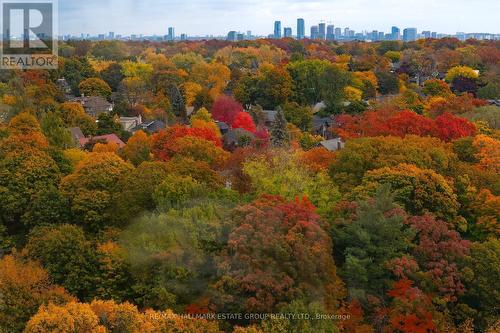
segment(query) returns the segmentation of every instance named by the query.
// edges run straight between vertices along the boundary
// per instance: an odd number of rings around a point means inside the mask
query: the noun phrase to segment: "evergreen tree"
[[[185,104],[182,94],[177,85],[171,83],[168,87],[167,92],[168,90],[168,96],[171,102],[172,106],[173,113],[184,121],[187,121],[186,107]]]
[[[272,136],[271,140],[273,145],[278,147],[288,145],[290,138],[289,133],[287,127],[287,123],[282,109],[278,108],[274,123],[271,129],[271,136]]]

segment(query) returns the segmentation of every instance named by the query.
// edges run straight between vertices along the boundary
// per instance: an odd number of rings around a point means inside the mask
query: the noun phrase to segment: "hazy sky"
[[[86,33],[95,34],[113,31],[117,34],[166,34],[168,26],[175,26],[177,35],[184,33],[191,35],[225,35],[230,30],[243,31],[252,30],[253,34],[267,35],[273,32],[273,24],[275,20],[282,20],[282,27],[290,26],[296,34],[296,19],[302,16],[306,21],[306,34],[310,33],[308,28],[322,20],[340,27],[349,27],[357,31],[370,30],[389,31],[392,25],[398,26],[402,29],[406,27],[417,27],[419,31],[429,30],[447,33],[454,33],[458,31],[500,33],[500,0],[419,0],[415,1],[377,0],[274,0],[262,1],[238,0],[59,0],[60,34],[75,34]]]

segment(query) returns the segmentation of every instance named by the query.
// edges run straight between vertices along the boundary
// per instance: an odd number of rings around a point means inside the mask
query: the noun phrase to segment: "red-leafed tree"
[[[241,112],[237,113],[232,122],[231,125],[234,128],[241,128],[253,133],[256,131],[256,127],[252,118],[248,113],[244,112]]]
[[[384,331],[391,332],[414,333],[427,333],[438,332],[433,321],[433,306],[430,298],[419,289],[412,286],[413,282],[407,279],[402,279],[394,284],[393,288],[387,294],[394,298],[391,306],[387,311],[389,322]]]
[[[471,122],[466,119],[455,116],[449,113],[444,113],[435,119],[434,133],[436,137],[438,137],[444,141],[450,141],[464,137],[473,136],[476,134],[476,126]]]
[[[242,105],[233,98],[225,95],[222,95],[217,98],[212,107],[212,115],[215,120],[225,122],[229,124],[232,124],[237,114],[244,111]]]
[[[332,245],[330,238],[321,225],[320,218],[311,202],[306,198],[289,202],[278,196],[267,195],[248,205],[237,208],[233,215],[234,227],[228,235],[228,247],[219,264],[222,275],[216,286],[221,293],[217,300],[220,307],[226,309],[260,312],[274,312],[278,307],[299,297],[322,302],[326,309],[333,310],[338,308],[340,299],[344,296],[343,284],[336,274],[336,269],[331,255]]]
[[[152,136],[152,152],[155,158],[159,160],[167,161],[174,155],[177,150],[176,145],[176,140],[188,136],[194,137],[210,141],[217,147],[221,147],[222,143],[219,135],[210,128],[204,127],[191,128],[184,126],[176,125]]]
[[[415,113],[411,111],[406,110],[396,114],[392,117],[387,120],[386,125],[388,129],[389,134],[396,136],[404,137],[406,135],[411,134],[421,136],[426,136],[432,133],[434,124],[433,120],[429,118],[424,117]]]
[[[385,136],[389,135],[403,137],[407,135],[430,136],[437,137],[444,141],[451,141],[459,138],[476,135],[476,126],[468,120],[446,113],[439,116],[434,120],[407,110],[391,114],[386,112],[372,111],[368,111],[361,115],[352,116],[348,115],[342,115],[336,118],[336,126],[333,130],[336,134],[343,138],[352,138],[378,136]]]
[[[439,295],[446,301],[456,301],[458,296],[464,293],[464,286],[461,280],[459,268],[456,263],[466,258],[469,254],[470,242],[461,238],[458,232],[449,229],[445,222],[437,220],[431,215],[414,216],[408,222],[411,227],[417,231],[416,246],[413,250],[413,255],[428,281],[427,285],[432,285],[434,290],[428,290]]]

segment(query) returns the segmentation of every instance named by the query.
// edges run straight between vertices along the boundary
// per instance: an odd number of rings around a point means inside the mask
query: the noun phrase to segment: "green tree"
[[[82,81],[79,85],[79,89],[81,94],[87,96],[100,96],[106,98],[110,96],[112,91],[110,86],[106,82],[99,78],[89,78]]]
[[[57,148],[66,149],[74,146],[73,140],[69,131],[66,127],[61,117],[57,114],[53,112],[49,112],[42,118],[41,126],[43,133],[49,141],[49,144]]]
[[[500,301],[500,283],[498,277],[500,273],[500,240],[492,238],[482,243],[474,243],[471,247],[471,254],[470,261],[467,266],[473,270],[473,277],[466,286],[467,291],[464,297],[464,301],[470,306],[477,311],[476,320],[476,328],[483,329],[492,325],[498,318],[497,306]]]
[[[377,190],[373,200],[362,201],[358,202],[355,214],[337,221],[332,228],[331,235],[335,244],[335,258],[338,258],[337,263],[341,268],[339,273],[346,284],[350,297],[365,302],[369,295],[384,299],[386,293],[390,290],[392,282],[392,275],[386,264],[392,259],[400,257],[410,249],[414,233],[404,226],[405,215],[394,203],[389,187],[385,186]]]
[[[34,260],[38,260],[48,272],[53,281],[64,286],[69,292],[75,295],[80,299],[90,301],[96,296],[97,271],[98,267],[94,248],[91,242],[87,240],[82,228],[72,225],[65,224],[58,226],[35,227],[29,235],[28,242],[25,248],[28,257]]]
[[[93,153],[86,156],[77,166],[73,173],[63,178],[61,184],[61,188],[63,195],[69,199],[72,211],[76,222],[96,230],[103,228],[110,222],[112,212],[110,210],[112,202],[112,197],[116,190],[117,184],[119,180],[133,170],[133,166],[125,162],[114,153]]]
[[[290,103],[283,104],[283,109],[285,117],[287,121],[293,124],[303,131],[307,131],[311,129],[312,125],[312,111],[310,107],[304,107],[294,102]]]

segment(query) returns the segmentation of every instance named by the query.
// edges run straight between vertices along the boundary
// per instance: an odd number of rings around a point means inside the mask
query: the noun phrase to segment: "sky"
[[[176,35],[183,33],[193,36],[218,35],[225,35],[231,30],[246,32],[250,30],[256,35],[267,35],[273,32],[274,21],[282,20],[282,27],[291,27],[296,34],[296,19],[300,17],[306,20],[306,35],[312,26],[322,21],[343,28],[348,27],[356,31],[369,30],[390,31],[391,26],[395,25],[403,29],[407,27],[416,27],[418,31],[427,30],[453,34],[457,32],[479,32],[500,33],[500,0],[420,0],[416,1],[376,0],[273,0],[263,1],[253,0],[63,0],[59,0],[59,34],[67,34],[78,35],[82,33],[94,35],[111,31],[124,35],[136,34],[153,35],[165,35],[169,26],[175,27]]]

